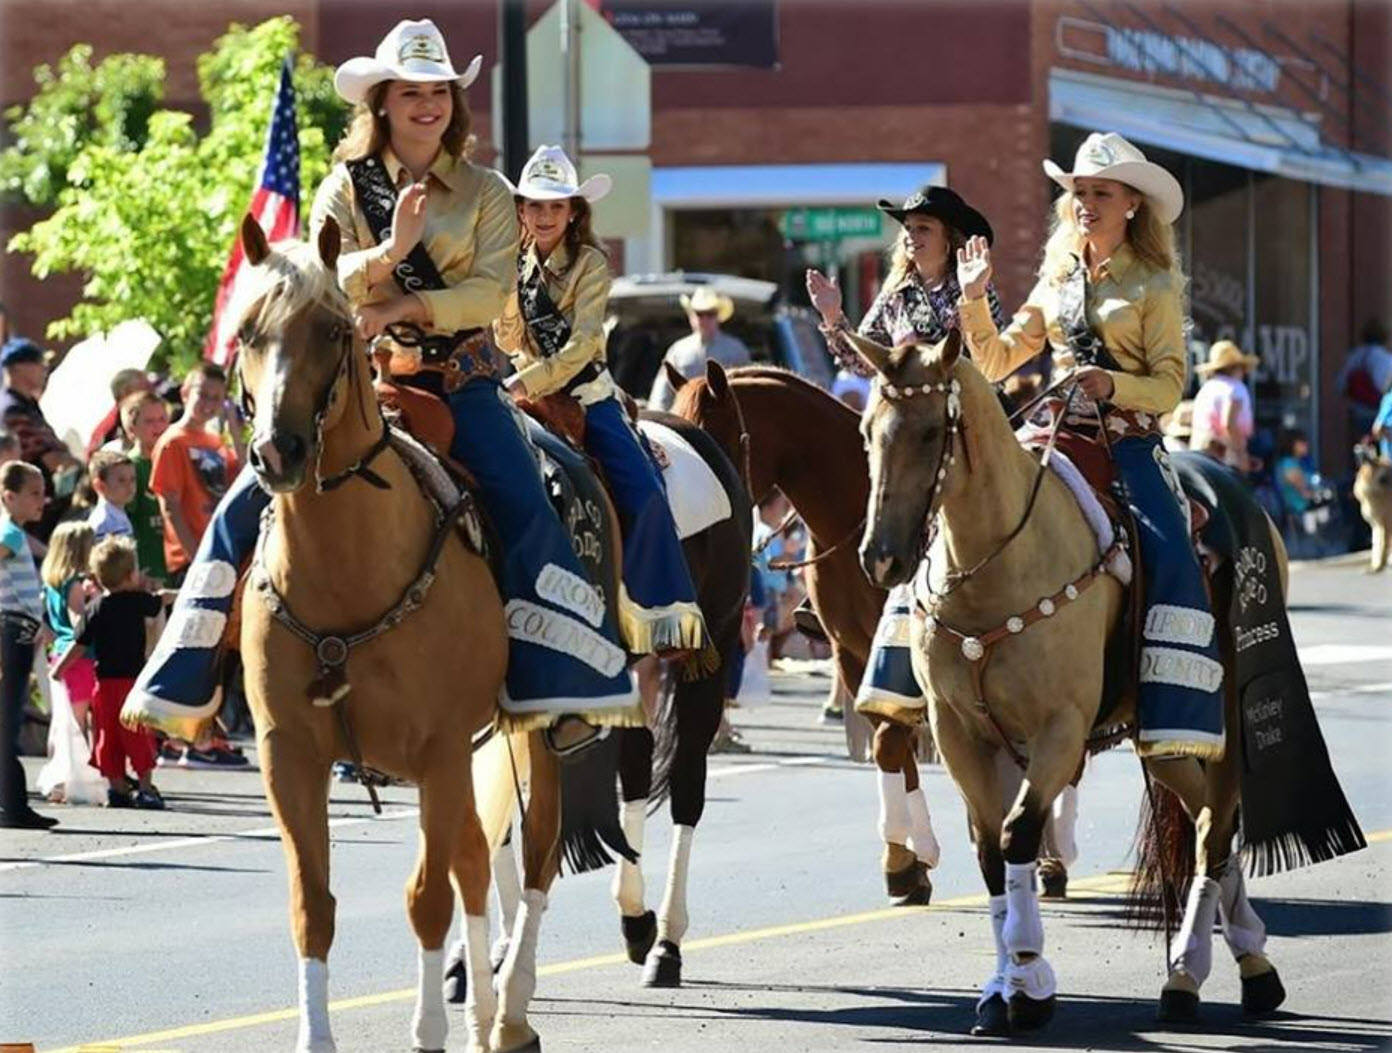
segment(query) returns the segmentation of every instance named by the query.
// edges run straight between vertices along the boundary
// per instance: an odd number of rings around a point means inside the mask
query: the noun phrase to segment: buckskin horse
[[[464,902],[470,979],[466,1016],[470,1050],[490,1050],[497,1011],[486,947],[489,847],[475,809],[471,738],[495,718],[508,653],[503,607],[482,547],[482,531],[469,497],[442,506],[429,498],[395,443],[388,442],[366,355],[355,337],[348,302],[335,281],[341,234],[330,219],[313,245],[291,240],[271,246],[250,215],[240,231],[249,267],[235,303],[242,385],[252,405],[259,481],[274,497],[242,609],[241,646],[266,791],[280,831],[288,868],[292,933],[299,957],[299,1051],[327,1053],[335,1048],[329,1023],[326,961],[334,933],[335,900],[330,891],[327,807],[332,763],[349,759],[419,786],[421,851],[406,888],[407,911],[420,946],[412,1041],[417,1050],[444,1050],[448,1027],[442,989],[443,947],[453,912],[452,877]],[[554,850],[560,813],[553,794],[527,831],[541,853]]]
[[[1043,954],[1043,928],[1032,880],[1007,879],[1007,864],[1028,866],[1036,857],[1046,810],[1078,768],[1104,696],[1104,650],[1123,613],[1123,589],[1099,558],[1098,541],[1069,489],[1018,443],[989,383],[961,351],[955,330],[940,346],[887,349],[855,336],[852,343],[878,374],[862,425],[870,454],[871,498],[861,556],[869,573],[882,586],[917,578],[920,608],[910,633],[916,672],[928,695],[930,720],[939,751],[967,806],[982,875],[990,893],[997,966],[978,1003],[975,1033],[999,1035],[1043,1026],[1054,1010],[1055,977]],[[1146,771],[1176,796],[1195,827],[1180,831],[1196,869],[1171,873],[1179,882],[1194,874],[1185,921],[1171,950],[1171,969],[1160,998],[1162,1019],[1193,1019],[1200,987],[1209,972],[1215,914],[1240,968],[1243,1009],[1257,1013],[1273,1010],[1285,996],[1275,969],[1263,952],[1265,929],[1245,895],[1241,862],[1233,852],[1244,754],[1234,667],[1246,658],[1235,651],[1231,599],[1243,567],[1227,565],[1210,574],[1224,673],[1224,706],[1228,745],[1220,759],[1146,758]],[[1269,853],[1267,870],[1358,848],[1363,838],[1351,818],[1296,845],[1281,831]],[[1278,562],[1244,584],[1283,612],[1286,581],[1284,549],[1272,524],[1259,516]],[[1007,752],[1024,768],[1024,781],[1004,816],[998,759]],[[1262,802],[1243,800],[1244,851],[1255,849],[1249,825]],[[1134,720],[1134,701],[1123,696],[1110,721]],[[931,539],[924,569],[919,564],[925,537]]]

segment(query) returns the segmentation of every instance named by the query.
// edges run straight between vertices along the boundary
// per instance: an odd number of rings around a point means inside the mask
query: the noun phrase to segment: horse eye
[[[249,322],[240,328],[237,333],[237,340],[244,345],[250,346],[255,343],[256,334],[253,326]]]

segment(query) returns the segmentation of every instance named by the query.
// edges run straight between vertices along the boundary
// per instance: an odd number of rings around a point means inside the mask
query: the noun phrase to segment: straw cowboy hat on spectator
[[[476,55],[461,74],[454,69],[441,33],[430,19],[420,21],[402,20],[383,38],[373,57],[355,57],[338,66],[334,77],[335,88],[342,97],[352,103],[363,103],[372,88],[383,81],[398,80],[422,82],[458,81],[461,88],[467,88],[476,78],[481,67],[482,55]]]
[[[1244,354],[1234,342],[1227,340],[1221,340],[1212,344],[1209,350],[1208,361],[1195,367],[1196,372],[1205,375],[1236,367],[1241,367],[1250,372],[1261,362],[1259,356],[1251,354]]]
[[[697,314],[715,311],[719,322],[724,323],[734,314],[734,304],[730,297],[703,286],[689,296],[684,294],[680,298],[680,304],[688,313]]]
[[[1047,159],[1043,162],[1044,172],[1057,183],[1071,192],[1076,178],[1083,177],[1114,180],[1135,189],[1147,197],[1158,219],[1165,223],[1173,223],[1182,212],[1184,201],[1182,189],[1176,179],[1163,167],[1147,160],[1139,149],[1117,133],[1091,133],[1078,149],[1072,171],[1064,171],[1057,163]]]
[[[535,201],[568,199],[579,196],[592,203],[604,198],[612,188],[612,179],[606,174],[597,174],[580,183],[575,166],[560,147],[543,145],[537,149],[524,166],[518,184],[514,186],[509,182],[515,195]]]

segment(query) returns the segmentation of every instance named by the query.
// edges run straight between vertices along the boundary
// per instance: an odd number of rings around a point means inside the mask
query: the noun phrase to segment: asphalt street
[[[942,768],[925,768],[924,780],[943,852],[930,908],[889,908],[882,893],[873,770],[847,761],[839,730],[814,723],[828,681],[803,667],[773,675],[773,702],[733,712],[752,753],[714,757],[707,811],[696,835],[690,883],[691,927],[684,946],[686,984],[681,990],[647,991],[623,956],[607,871],[558,881],[543,928],[534,1021],[547,1051],[878,1050],[967,1048],[975,993],[994,960],[984,895],[956,792]],[[0,1042],[33,1042],[39,1050],[241,1051],[290,1049],[295,1031],[295,959],[289,936],[283,856],[256,773],[165,770],[157,776],[171,810],[153,814],[59,805],[62,826],[52,834],[5,831],[0,842]],[[1154,1023],[1154,1002],[1165,975],[1161,940],[1120,927],[1120,899],[1142,788],[1135,755],[1121,748],[1095,759],[1080,790],[1080,851],[1067,902],[1045,905],[1046,949],[1060,980],[1060,1009],[1046,1033],[1013,1045],[1027,1049],[1338,1051],[1392,1049],[1392,575],[1372,578],[1345,561],[1296,567],[1292,577],[1292,621],[1331,756],[1372,845],[1364,852],[1300,871],[1252,880],[1248,888],[1270,932],[1268,951],[1290,995],[1277,1018],[1253,1024],[1240,1016],[1237,971],[1218,940],[1200,1027],[1179,1032]],[[333,1027],[343,1052],[408,1049],[416,953],[402,898],[417,846],[411,790],[389,790],[387,815],[374,820],[362,790],[341,785],[332,801],[337,938],[329,961]],[[671,823],[662,816],[650,824],[646,867],[649,906],[659,902]],[[450,1049],[463,1049],[462,1016],[455,1010]]]

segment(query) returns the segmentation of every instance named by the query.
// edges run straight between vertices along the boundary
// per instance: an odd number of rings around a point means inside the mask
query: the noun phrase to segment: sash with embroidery
[[[519,275],[518,296],[521,313],[542,356],[548,358],[554,356],[569,342],[572,332],[571,325],[561,313],[550,296],[546,286],[544,264],[538,259],[530,274],[523,276]],[[525,252],[520,259],[519,264],[527,259]]]
[[[918,281],[909,281],[899,291],[905,315],[919,340],[925,343],[933,344],[942,341],[947,336],[947,328],[939,318],[931,299]]]
[[[1095,366],[1109,371],[1122,372],[1121,367],[1092,328],[1087,316],[1088,286],[1085,267],[1082,260],[1075,256],[1074,268],[1058,292],[1058,321],[1076,361],[1085,366]]]
[[[390,180],[384,164],[376,156],[346,162],[359,205],[377,242],[381,244],[390,229],[397,197],[397,190]],[[393,268],[393,276],[405,292],[445,289],[446,284],[422,242],[418,244]]]

